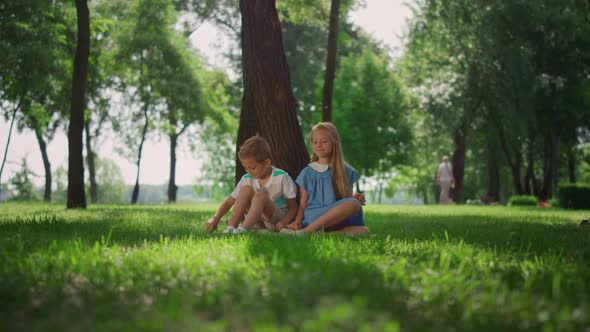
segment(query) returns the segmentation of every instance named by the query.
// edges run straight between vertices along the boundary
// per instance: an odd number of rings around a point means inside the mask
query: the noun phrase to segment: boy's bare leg
[[[331,209],[317,219],[312,223],[303,229],[304,232],[311,233],[332,226],[336,225],[361,210],[361,206],[360,202],[354,201],[349,201],[341,204]]]
[[[250,206],[252,199],[254,195],[254,191],[252,187],[248,186],[243,186],[240,190],[237,198],[234,204],[231,216],[230,217],[228,223],[229,226],[238,227],[239,223],[243,219],[244,215]]]
[[[330,234],[334,233],[339,234],[343,234],[360,235],[366,234],[370,233],[368,227],[364,226],[348,226],[341,229],[334,231],[329,232]]]
[[[269,216],[267,217],[271,218],[274,211],[274,203],[270,199],[267,193],[263,192],[257,192],[252,196],[250,207],[244,221],[243,226],[245,228],[251,228],[260,221],[262,215]]]

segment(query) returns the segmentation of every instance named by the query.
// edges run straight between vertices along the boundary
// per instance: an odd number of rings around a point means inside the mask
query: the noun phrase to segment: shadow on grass
[[[373,239],[378,240],[388,238],[409,241],[458,241],[488,249],[519,253],[542,255],[549,252],[574,252],[585,260],[590,260],[590,227],[580,227],[570,219],[563,217],[551,217],[553,223],[547,222],[547,216],[528,215],[523,217],[495,216],[492,210],[490,214],[469,214],[437,215],[390,212],[385,213],[365,212],[367,223],[371,230]],[[0,233],[7,239],[21,239],[31,249],[42,248],[53,241],[82,240],[90,245],[107,240],[111,243],[126,246],[140,245],[146,242],[159,242],[163,236],[172,240],[189,238],[200,239],[218,235],[209,235],[204,232],[204,224],[211,212],[155,207],[134,207],[124,206],[82,211],[48,210],[36,211],[23,215],[16,214],[6,217],[0,216]]]

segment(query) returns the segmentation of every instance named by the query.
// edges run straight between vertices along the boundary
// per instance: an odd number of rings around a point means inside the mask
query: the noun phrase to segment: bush
[[[515,196],[511,196],[508,202],[509,207],[510,206],[537,206],[538,202],[538,198],[536,196],[522,195],[513,195]]]
[[[586,183],[567,183],[559,186],[558,194],[559,204],[562,207],[568,209],[590,209],[590,184]]]

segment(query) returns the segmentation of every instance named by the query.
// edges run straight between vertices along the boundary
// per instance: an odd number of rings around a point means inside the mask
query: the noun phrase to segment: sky
[[[402,50],[400,38],[407,20],[411,15],[411,11],[407,4],[408,0],[364,0],[365,6],[356,10],[349,14],[350,21],[363,28],[377,39],[383,41],[392,51],[392,56],[398,55]],[[43,165],[39,150],[38,144],[33,133],[28,129],[19,134],[15,128],[10,142],[6,164],[0,180],[4,184],[19,169],[22,158],[26,158],[29,166],[39,176],[33,180],[38,185],[44,184],[44,176]],[[143,155],[140,174],[140,184],[164,184],[168,182],[169,169],[168,146],[167,140],[163,139],[159,141],[152,139],[146,143]],[[236,47],[224,33],[209,24],[204,24],[191,36],[191,43],[202,52],[212,66],[227,67],[228,63],[222,58],[223,51],[231,47]],[[181,147],[177,152],[177,160],[176,179],[177,185],[194,184],[202,164],[201,157],[197,153]],[[113,149],[113,136],[107,132],[105,137],[101,142],[97,152],[99,156],[107,156],[118,164],[122,171],[125,182],[129,184],[135,183],[136,169],[134,164],[116,154]],[[60,166],[67,168],[67,138],[65,133],[58,134],[48,146],[48,152],[53,172]],[[9,130],[9,123],[0,118],[0,158],[3,157]]]

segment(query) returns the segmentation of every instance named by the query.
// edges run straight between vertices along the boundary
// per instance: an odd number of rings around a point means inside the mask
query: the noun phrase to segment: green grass
[[[66,211],[62,206],[0,204],[0,330],[21,331],[193,330],[198,331],[332,331],[587,331],[590,327],[590,226],[578,227],[579,220],[590,217],[590,212],[531,208],[447,206],[438,207],[368,206],[365,215],[372,234],[364,237],[325,235],[298,238],[256,234],[235,236],[205,235],[203,225],[216,206],[93,206],[86,211]]]

